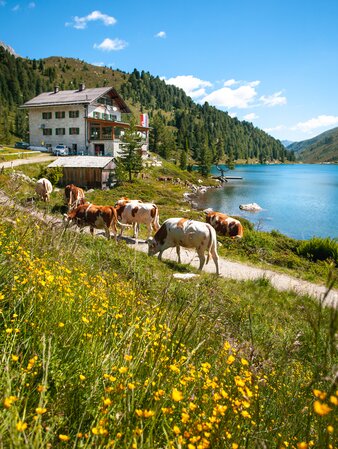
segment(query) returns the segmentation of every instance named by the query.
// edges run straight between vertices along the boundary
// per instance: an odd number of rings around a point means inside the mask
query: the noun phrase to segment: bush
[[[52,168],[44,167],[46,168],[42,168],[39,174],[39,178],[47,178],[53,185],[57,185],[60,180],[63,176],[63,171],[62,167],[56,167]]]
[[[332,259],[338,267],[338,243],[336,240],[329,238],[323,238],[315,237],[307,241],[305,241],[298,247],[298,254],[311,260],[312,261]]]

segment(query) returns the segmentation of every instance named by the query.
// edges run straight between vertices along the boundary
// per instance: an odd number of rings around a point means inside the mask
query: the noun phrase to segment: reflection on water
[[[221,189],[211,189],[199,197],[199,207],[204,208],[210,207],[215,210],[231,215],[242,216],[248,219],[261,229],[268,231],[274,229],[293,238],[308,239],[314,236],[338,238],[338,165],[240,165],[225,174],[229,176],[242,176],[243,180],[229,180]],[[248,212],[239,209],[239,205],[256,202],[264,209],[260,212]],[[213,166],[212,175],[219,175],[218,170]]]

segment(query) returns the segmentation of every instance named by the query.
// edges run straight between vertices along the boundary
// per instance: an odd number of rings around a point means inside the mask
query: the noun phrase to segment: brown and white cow
[[[115,205],[116,210],[118,219],[120,224],[133,225],[134,238],[138,239],[139,225],[142,224],[146,224],[148,231],[148,239],[151,235],[153,227],[156,231],[160,228],[159,221],[159,215],[158,208],[155,204],[151,203],[144,203],[140,200],[131,200],[125,197],[117,201]],[[121,227],[120,237],[122,236],[124,228],[125,227]]]
[[[44,178],[40,178],[36,183],[35,187],[35,191],[42,199],[42,200],[46,202],[49,201],[50,195],[52,193],[53,189],[51,182],[48,179]]]
[[[68,214],[64,214],[64,220],[66,224],[75,225],[82,229],[85,227],[89,226],[91,234],[94,235],[94,229],[104,229],[107,239],[110,239],[110,228],[112,228],[116,241],[117,239],[117,233],[116,224],[118,220],[115,208],[112,206],[99,206],[88,203],[86,204],[82,204],[68,212]]]
[[[65,201],[67,205],[69,210],[73,209],[80,205],[85,203],[85,195],[83,189],[74,185],[75,184],[70,184],[65,187]]]
[[[216,231],[217,234],[231,237],[232,238],[243,238],[243,227],[239,220],[222,213],[218,212],[210,211],[212,212],[206,212],[206,222],[210,224]]]
[[[211,254],[216,267],[216,272],[219,276],[219,259],[217,251],[217,242],[216,233],[212,226],[209,224],[184,218],[168,218],[162,225],[153,238],[148,240],[148,255],[150,256],[159,252],[158,260],[161,260],[163,252],[167,249],[175,246],[178,257],[178,262],[181,263],[180,252],[180,247],[191,248],[195,248],[199,257],[200,263],[199,270],[202,270],[205,263],[205,251],[208,251],[207,264]]]

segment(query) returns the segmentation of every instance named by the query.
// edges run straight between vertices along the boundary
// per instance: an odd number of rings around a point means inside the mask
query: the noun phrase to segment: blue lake
[[[246,218],[255,224],[256,229],[267,231],[277,230],[286,235],[298,239],[309,239],[314,236],[338,238],[338,165],[301,165],[239,165],[233,170],[226,171],[225,175],[242,177],[242,180],[229,180],[221,189],[210,189],[204,194],[199,195],[198,201],[199,207],[204,208],[211,207],[213,210]],[[264,209],[259,212],[251,212],[239,210],[239,204],[257,203]],[[210,173],[214,175],[221,175],[215,166]]]

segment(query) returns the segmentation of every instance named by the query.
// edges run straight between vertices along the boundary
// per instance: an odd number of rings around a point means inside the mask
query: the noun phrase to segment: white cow
[[[53,189],[51,182],[47,179],[46,178],[42,178],[37,181],[35,188],[35,192],[42,198],[42,200],[46,202],[49,201],[50,194],[52,193]]]
[[[163,251],[171,247],[176,247],[178,258],[178,262],[181,263],[180,252],[180,247],[191,248],[195,248],[199,257],[200,263],[199,270],[202,270],[205,263],[205,251],[208,250],[207,264],[211,255],[215,263],[217,276],[219,273],[219,259],[217,251],[217,241],[215,229],[210,224],[183,218],[168,218],[162,225],[153,238],[148,240],[148,255],[153,255],[159,252],[158,260],[161,260]]]
[[[144,203],[140,200],[131,200],[127,198],[120,198],[115,205],[116,210],[118,219],[120,223],[129,225],[133,225],[134,234],[134,238],[138,238],[139,225],[144,223],[147,227],[148,231],[148,239],[151,235],[153,226],[156,232],[160,227],[159,222],[159,215],[158,208],[155,204],[151,203]],[[121,227],[120,237],[122,236],[124,228],[125,227]]]

